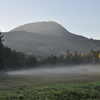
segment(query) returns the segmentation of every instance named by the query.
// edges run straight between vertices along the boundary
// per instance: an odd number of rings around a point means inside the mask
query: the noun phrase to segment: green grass
[[[39,87],[29,86],[16,86],[2,87],[0,91],[1,91],[0,94],[0,100],[100,100],[100,80],[99,82],[95,82],[86,84],[80,84],[82,85],[76,84],[77,85],[73,84],[59,84],[48,86]]]
[[[100,74],[98,73],[78,73],[77,74],[73,73],[74,74],[62,74],[42,75],[28,75],[18,75],[10,76],[0,77],[0,100],[100,100]]]

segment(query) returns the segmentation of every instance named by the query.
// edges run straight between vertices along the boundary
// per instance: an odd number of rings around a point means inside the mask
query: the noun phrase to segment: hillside
[[[58,56],[62,54],[66,55],[66,50],[69,49],[71,51],[75,51],[75,50],[79,52],[86,53],[87,53],[92,49],[96,50],[100,48],[100,42],[99,40],[95,40],[89,39],[85,37],[74,34],[71,33],[67,31],[64,27],[59,24],[55,22],[39,22],[35,23],[31,23],[23,25],[20,26],[14,29],[9,32],[2,33],[4,34],[4,45],[8,45],[7,46],[18,51],[24,52],[30,54],[32,54],[36,56],[46,57],[52,55],[56,55]]]

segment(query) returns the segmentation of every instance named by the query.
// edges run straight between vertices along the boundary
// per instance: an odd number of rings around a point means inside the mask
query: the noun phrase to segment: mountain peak
[[[67,30],[62,26],[56,22],[52,21],[44,21],[42,22],[38,22],[25,24],[13,29],[12,31],[11,29],[11,33],[13,31],[23,31],[35,33],[44,34],[58,34],[65,33]],[[63,30],[63,31],[62,32],[62,30]]]

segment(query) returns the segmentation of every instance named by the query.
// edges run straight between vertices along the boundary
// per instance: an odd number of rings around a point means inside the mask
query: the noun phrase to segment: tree
[[[2,72],[4,68],[4,58],[3,53],[4,45],[2,43],[3,39],[2,41],[3,34],[2,36],[2,32],[0,32],[0,71]]]
[[[69,50],[66,51],[66,56],[65,60],[66,64],[71,64],[72,63],[71,60],[72,52],[71,54]]]
[[[58,60],[58,57],[53,55],[52,54],[50,61],[50,65],[57,65],[58,61],[57,63]]]
[[[25,62],[26,62],[26,67],[27,65],[29,69],[30,67],[33,68],[38,66],[38,62],[36,58],[34,57],[29,56],[31,57],[27,58]]]
[[[92,63],[98,63],[99,59],[98,55],[99,53],[99,52],[91,49],[88,55],[89,59],[89,62]]]
[[[60,57],[59,55],[58,62],[59,65],[64,65],[65,64],[65,60],[63,55],[61,55]]]

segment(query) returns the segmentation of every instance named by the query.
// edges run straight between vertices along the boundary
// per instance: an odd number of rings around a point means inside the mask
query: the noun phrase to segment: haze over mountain
[[[6,45],[11,48],[21,52],[33,54],[35,56],[39,56],[46,57],[51,55],[55,55],[58,56],[62,54],[66,55],[66,50],[75,51],[75,50],[79,52],[86,53],[88,53],[91,49],[98,50],[100,47],[100,41],[98,40],[89,39],[85,37],[74,34],[71,33],[67,31],[64,27],[57,23],[52,21],[46,22],[45,21],[43,22],[30,23],[28,24],[22,25],[8,32],[3,33],[4,35],[4,45]]]

